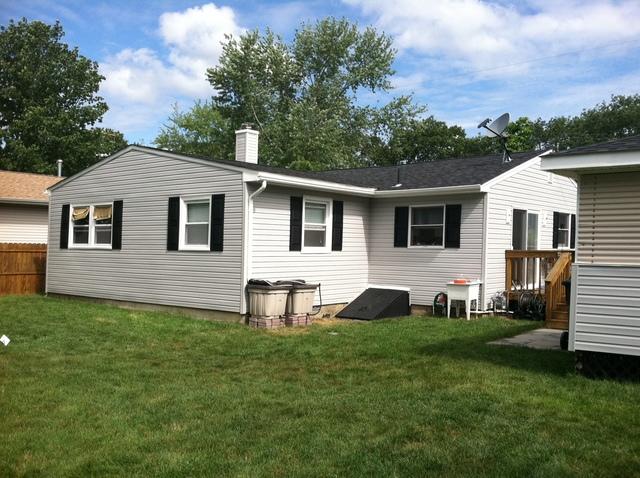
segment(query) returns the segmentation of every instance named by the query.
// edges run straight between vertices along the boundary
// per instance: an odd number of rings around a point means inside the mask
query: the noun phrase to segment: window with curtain
[[[112,240],[112,204],[103,204],[100,205],[73,206],[71,213],[71,246],[77,246],[102,247],[110,247]]]
[[[79,206],[77,207],[73,207],[72,214],[73,231],[72,234],[73,239],[72,244],[89,244],[90,212],[90,206]]]
[[[411,207],[410,220],[410,246],[444,246],[444,206],[431,206],[425,207],[421,206],[419,207]]]
[[[103,244],[101,245],[111,244],[112,232],[112,206],[110,205],[93,206],[93,215],[94,239],[96,244]]]

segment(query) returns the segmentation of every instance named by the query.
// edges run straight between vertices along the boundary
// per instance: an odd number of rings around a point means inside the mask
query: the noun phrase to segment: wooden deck
[[[562,283],[570,277],[573,260],[573,251],[545,250],[506,250],[505,255],[506,263],[505,284],[505,293],[508,304],[510,300],[517,300],[523,293],[532,293],[544,296],[545,308],[545,323],[548,328],[561,329],[568,329],[569,320],[568,305],[565,299],[565,291]]]

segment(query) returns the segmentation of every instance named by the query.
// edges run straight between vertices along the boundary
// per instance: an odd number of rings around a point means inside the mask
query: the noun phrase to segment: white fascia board
[[[28,199],[6,198],[0,198],[0,203],[5,204],[27,205],[31,205],[48,206],[49,201],[47,200]]]
[[[480,184],[471,185],[453,186],[430,188],[416,189],[384,190],[380,191],[376,190],[374,196],[378,198],[410,197],[421,196],[434,196],[450,194],[478,193],[483,191]]]
[[[538,155],[532,158],[517,166],[512,168],[505,172],[482,184],[482,191],[487,192],[496,184],[503,181],[528,168],[535,164],[540,163],[543,156],[551,153],[553,151],[549,150],[549,151],[542,152]]]
[[[243,177],[245,182],[250,181],[266,181],[271,185],[275,185],[327,192],[338,192],[358,196],[373,196],[377,191],[373,188],[368,188],[355,186],[327,181],[304,178],[274,173],[260,172],[252,174],[247,172]]]
[[[541,170],[555,172],[559,174],[568,175],[571,173],[594,170],[594,172],[600,169],[633,168],[640,168],[640,151],[625,151],[621,152],[581,154],[544,158],[541,164]]]

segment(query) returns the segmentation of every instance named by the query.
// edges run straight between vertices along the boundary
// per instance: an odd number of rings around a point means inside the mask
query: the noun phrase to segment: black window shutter
[[[290,238],[289,251],[301,251],[302,243],[302,221],[303,197],[290,196]]]
[[[123,204],[123,200],[116,200],[113,204],[113,210],[112,233],[112,249],[120,250],[122,246],[122,224]]]
[[[552,244],[552,248],[555,249],[558,247],[559,239],[559,231],[560,213],[558,212],[553,212],[553,227]]]
[[[210,239],[210,251],[223,251],[224,225],[224,216],[225,194],[216,194],[211,196],[211,216]]]
[[[408,243],[409,212],[409,208],[405,206],[406,207],[395,207],[394,230],[394,247],[407,247]]]
[[[68,247],[69,226],[70,216],[70,204],[63,204],[62,207],[60,227],[60,249],[67,249]]]
[[[570,248],[575,249],[576,237],[576,216],[575,214],[571,214],[571,221],[570,242]]]
[[[332,216],[333,214],[332,227],[332,251],[342,251],[343,239],[343,213],[344,205],[343,201],[335,200],[333,202]]]
[[[173,251],[178,250],[179,246],[180,209],[180,197],[170,197],[168,201],[168,212],[167,235],[167,250],[171,250]]]
[[[461,205],[446,205],[445,210],[445,248],[460,248],[461,222]]]

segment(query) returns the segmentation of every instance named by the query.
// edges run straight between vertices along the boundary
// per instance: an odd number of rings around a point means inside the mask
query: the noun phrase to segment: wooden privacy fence
[[[0,243],[0,295],[44,293],[45,285],[47,244],[20,244],[12,243],[4,244]]]

